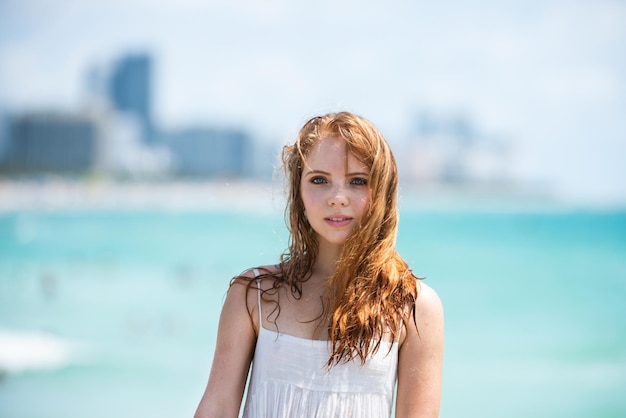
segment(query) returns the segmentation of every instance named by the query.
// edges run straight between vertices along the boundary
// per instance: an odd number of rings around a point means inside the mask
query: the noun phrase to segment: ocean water
[[[230,278],[251,266],[276,262],[288,242],[281,211],[212,209],[204,211],[135,210],[131,211],[95,210],[1,212],[0,218],[0,418],[179,417],[192,416],[208,378],[220,308]],[[421,210],[402,208],[398,249],[415,271],[440,293],[446,316],[446,346],[441,417],[626,417],[626,211],[553,210],[539,211]]]

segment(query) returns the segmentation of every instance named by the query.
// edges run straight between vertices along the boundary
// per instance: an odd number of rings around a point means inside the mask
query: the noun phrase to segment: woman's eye
[[[314,184],[322,184],[326,183],[326,180],[322,177],[314,177],[309,181]]]
[[[351,184],[356,185],[367,185],[367,179],[363,178],[355,178],[351,180]]]

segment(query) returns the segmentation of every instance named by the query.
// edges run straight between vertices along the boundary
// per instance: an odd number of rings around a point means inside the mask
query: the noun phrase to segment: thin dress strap
[[[259,272],[257,268],[253,269],[254,277],[256,278],[257,290],[258,309],[259,315],[259,328],[263,327],[262,326],[262,321],[261,300],[261,279],[258,278],[259,274]]]

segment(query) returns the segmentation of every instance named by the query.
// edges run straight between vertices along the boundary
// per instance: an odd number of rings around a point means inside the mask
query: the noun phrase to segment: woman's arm
[[[256,291],[248,292],[247,281],[243,280],[236,280],[230,287],[220,316],[216,346],[208,384],[195,414],[194,418],[237,417],[239,412],[248,373],[256,341],[255,324],[253,320],[256,310]],[[253,311],[249,312],[248,307]]]
[[[420,282],[420,289],[415,308],[415,317],[417,325],[412,321],[406,324],[406,336],[400,348],[398,370],[398,382],[396,406],[396,417],[402,418],[413,417],[438,417],[440,408],[444,343],[444,324],[442,304],[438,296],[432,288]]]

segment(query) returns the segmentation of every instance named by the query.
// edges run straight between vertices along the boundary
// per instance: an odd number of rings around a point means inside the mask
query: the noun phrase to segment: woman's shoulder
[[[409,314],[410,320],[405,323],[406,327],[403,328],[400,340],[402,346],[409,335],[417,336],[421,339],[442,333],[444,316],[443,307],[440,297],[434,289],[421,280],[417,280],[417,296],[414,302],[413,308]]]
[[[416,305],[429,306],[435,307],[441,305],[441,300],[438,293],[431,287],[427,284],[421,280],[417,280],[417,297],[415,300]]]
[[[277,265],[266,265],[253,267],[245,270],[237,277],[252,279],[258,278],[262,279],[269,276],[274,276],[281,272],[280,265],[276,264]]]
[[[418,294],[415,302],[415,307],[416,313],[422,312],[423,313],[430,313],[435,315],[443,313],[443,308],[441,300],[437,292],[427,284],[420,280],[417,283]]]
[[[265,300],[269,299],[273,300],[276,294],[270,291],[275,287],[275,278],[280,272],[280,265],[266,265],[250,268],[245,270],[239,275],[232,279],[228,293],[227,299],[230,298],[234,304],[246,307],[247,313],[252,322],[255,334],[258,335],[260,325],[258,320],[259,316],[258,311],[261,296]]]
[[[232,279],[231,285],[234,284],[243,284],[247,285],[251,282],[258,282],[262,283],[271,279],[273,280],[276,276],[281,270],[280,265],[264,265],[250,268],[245,270],[240,274]]]
[[[281,268],[279,264],[272,265],[267,265],[259,266],[248,269],[243,272],[247,275],[253,275],[249,277],[261,277],[269,275],[274,275],[280,272]]]

